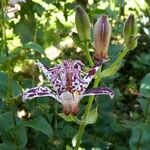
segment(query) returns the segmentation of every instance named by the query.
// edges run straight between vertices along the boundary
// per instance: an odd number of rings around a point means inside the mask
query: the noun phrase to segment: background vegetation
[[[129,1],[119,0],[75,0],[27,0],[26,3],[19,3],[21,9],[14,13],[8,11],[10,6],[6,4],[2,0],[0,10],[0,100],[0,149],[4,150],[23,149],[38,149],[42,150],[55,149],[69,149],[69,146],[74,146],[74,141],[73,137],[78,130],[78,126],[70,122],[66,122],[57,114],[61,112],[61,106],[49,98],[37,98],[37,100],[30,101],[23,103],[20,96],[23,90],[46,82],[39,73],[38,69],[33,64],[38,60],[42,62],[49,67],[62,62],[65,59],[78,59],[83,61],[87,66],[89,65],[83,53],[73,42],[71,38],[71,33],[75,31],[74,17],[75,15],[75,7],[78,3],[85,9],[89,16],[93,26],[98,17],[104,14],[108,16],[112,26],[112,31],[111,42],[109,50],[109,56],[111,60],[105,67],[109,66],[117,57],[123,49],[123,26],[125,21],[130,13],[135,14],[139,30],[138,46],[128,54],[122,64],[122,68],[113,76],[104,79],[101,85],[106,85],[114,89],[115,95],[114,99],[111,101],[105,96],[95,98],[94,105],[98,107],[98,119],[95,124],[87,126],[80,146],[84,149],[103,149],[126,150],[130,149],[135,150],[149,150],[150,144],[150,110],[149,106],[150,100],[150,90],[145,92],[142,85],[147,85],[146,88],[150,88],[150,54],[150,4],[149,0],[133,0]],[[80,112],[78,116],[82,113],[87,102],[85,98],[80,105]],[[93,55],[93,50],[89,49],[92,57]]]

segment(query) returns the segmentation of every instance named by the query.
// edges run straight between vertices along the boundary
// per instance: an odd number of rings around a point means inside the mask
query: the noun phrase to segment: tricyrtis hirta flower
[[[69,60],[65,60],[63,63],[56,66],[52,68],[48,68],[39,62],[37,64],[39,68],[44,74],[52,85],[52,90],[47,87],[35,87],[28,90],[24,92],[22,99],[25,101],[28,99],[32,99],[37,97],[41,97],[48,96],[52,97],[62,104],[64,113],[67,114],[71,113],[72,114],[77,114],[79,109],[78,105],[80,101],[84,96],[95,95],[107,95],[111,97],[109,98],[113,98],[113,92],[110,88],[104,87],[99,88],[87,89],[88,86],[96,73],[104,61],[102,61],[98,64],[96,64],[93,68],[92,67],[88,73],[83,72],[82,69],[84,65],[81,61],[77,60],[73,61]]]

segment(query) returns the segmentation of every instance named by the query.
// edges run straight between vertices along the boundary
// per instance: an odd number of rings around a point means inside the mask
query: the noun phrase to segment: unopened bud
[[[97,60],[101,60],[103,57],[104,59],[108,58],[108,49],[110,40],[111,32],[111,27],[109,22],[106,16],[102,16],[102,17],[98,19],[95,25],[94,30],[94,36],[95,40],[94,38],[95,53],[94,58]]]
[[[124,37],[126,45],[128,49],[134,49],[136,47],[137,43],[137,24],[135,18],[133,14],[131,14],[128,18],[126,22],[125,21],[124,30]]]
[[[84,9],[79,5],[77,6],[76,7],[76,11],[75,20],[76,28],[78,32],[78,36],[79,35],[81,41],[89,40],[90,38],[90,21],[88,16]]]

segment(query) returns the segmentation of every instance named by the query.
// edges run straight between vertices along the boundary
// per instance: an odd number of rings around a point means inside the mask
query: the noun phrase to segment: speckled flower
[[[44,74],[52,85],[53,89],[49,89],[48,87],[35,87],[25,91],[22,97],[23,101],[25,101],[28,99],[32,99],[37,97],[41,97],[48,96],[52,97],[62,104],[63,106],[63,110],[65,114],[77,114],[79,109],[78,105],[80,101],[84,96],[95,95],[107,95],[111,97],[109,98],[113,98],[114,95],[112,90],[110,88],[106,87],[95,88],[91,89],[87,89],[88,86],[92,80],[94,76],[100,67],[105,61],[101,61],[100,63],[95,65],[94,67],[90,69],[88,73],[83,72],[82,69],[84,65],[81,61],[77,60],[73,61],[69,60],[64,60],[64,62],[52,68],[48,68],[39,62],[37,64],[39,68]]]

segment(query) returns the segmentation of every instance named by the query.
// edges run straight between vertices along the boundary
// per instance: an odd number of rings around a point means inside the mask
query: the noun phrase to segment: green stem
[[[94,65],[94,64],[90,55],[88,48],[88,41],[84,41],[84,48],[86,56],[89,62],[91,67],[95,66]]]
[[[74,150],[78,150],[80,145],[80,142],[82,138],[84,131],[85,126],[85,122],[82,122],[80,125],[77,136],[77,140],[76,145],[74,149]]]
[[[111,68],[112,68],[119,64],[121,61],[125,56],[129,50],[130,49],[125,48],[122,52],[117,59],[110,67]]]
[[[2,28],[2,50],[5,51],[6,55],[7,56],[8,56],[8,52],[7,45],[6,33],[5,20],[6,6],[5,0],[1,0],[2,14],[2,26],[1,24]]]
[[[89,112],[91,108],[94,98],[94,96],[90,96],[87,106],[84,113],[84,120],[86,120]],[[94,83],[94,86],[92,87],[98,87],[99,81],[100,83],[100,78],[97,78]]]
[[[55,116],[54,117],[55,123],[54,127],[55,125],[55,129],[57,132],[58,125],[57,118],[58,110],[58,106],[56,101],[55,104]]]
[[[34,43],[36,43],[37,39],[37,32],[38,26],[36,21],[36,26],[34,35],[33,40]],[[34,87],[35,83],[35,67],[33,67],[32,81],[32,87]],[[34,51],[33,58],[34,62],[36,62],[36,51]]]
[[[78,136],[75,148],[74,149],[74,150],[78,150],[79,146],[80,146],[80,142],[82,138],[84,131],[85,125],[86,127],[86,122],[88,115],[89,112],[91,108],[94,98],[94,96],[91,96],[89,99],[88,103],[83,116],[84,116],[81,124],[80,125],[78,133]],[[97,78],[94,83],[94,86],[92,87],[97,87],[100,81],[100,78]]]

